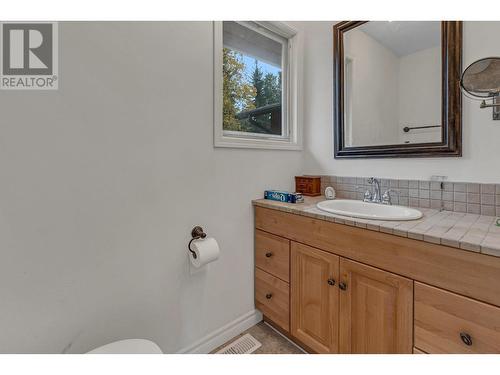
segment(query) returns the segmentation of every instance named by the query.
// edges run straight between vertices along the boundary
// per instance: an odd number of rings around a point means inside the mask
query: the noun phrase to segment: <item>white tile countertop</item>
[[[390,234],[447,246],[469,251],[500,257],[500,227],[496,225],[496,217],[476,214],[454,212],[423,208],[418,209],[424,214],[421,219],[409,221],[389,221],[371,220],[341,216],[325,212],[316,208],[316,203],[326,199],[322,196],[318,197],[304,197],[304,203],[293,204],[263,199],[254,200],[252,205],[319,219]]]

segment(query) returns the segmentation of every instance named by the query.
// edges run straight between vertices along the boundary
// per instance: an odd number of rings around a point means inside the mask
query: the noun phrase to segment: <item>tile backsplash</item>
[[[381,194],[388,189],[393,189],[391,196],[392,203],[412,207],[430,208],[494,216],[500,216],[500,184],[490,184],[455,182],[443,182],[424,180],[379,179]],[[372,188],[367,181],[368,177],[321,176],[322,193],[327,186],[331,186],[335,189],[338,198],[362,200],[365,191]]]

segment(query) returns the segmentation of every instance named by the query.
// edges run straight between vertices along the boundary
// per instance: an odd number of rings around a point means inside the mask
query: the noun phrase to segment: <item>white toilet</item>
[[[87,353],[90,354],[163,354],[161,350],[158,345],[151,341],[143,339],[127,339],[110,343],[92,350]]]

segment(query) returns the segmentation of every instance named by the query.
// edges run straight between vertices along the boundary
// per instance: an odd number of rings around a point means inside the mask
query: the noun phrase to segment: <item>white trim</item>
[[[273,139],[273,137],[260,138],[250,135],[249,137],[239,136],[229,136],[223,132],[223,71],[223,25],[221,21],[214,21],[213,26],[214,35],[213,82],[213,109],[214,147],[264,149],[289,150],[302,150],[302,103],[300,94],[302,75],[302,35],[289,26],[281,22],[254,22],[253,24],[269,32],[275,33],[288,40],[288,51],[282,55],[287,69],[286,74],[287,78],[283,85],[283,97],[286,102],[283,106],[287,112],[281,116],[287,123],[286,127],[288,134],[280,139]]]
[[[228,341],[261,321],[262,321],[262,313],[255,309],[243,315],[231,322],[205,336],[189,346],[182,349],[177,352],[179,354],[205,354],[209,353],[216,348],[222,345]]]
[[[223,88],[223,25],[221,21],[214,21],[213,24],[214,39],[213,46],[214,47],[213,54],[213,115],[214,137],[214,145],[217,146],[217,141],[223,137],[223,130],[222,126],[216,126],[216,124],[223,124],[223,94],[222,96]]]

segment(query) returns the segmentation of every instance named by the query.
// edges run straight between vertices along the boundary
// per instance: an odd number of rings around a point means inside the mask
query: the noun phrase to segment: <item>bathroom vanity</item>
[[[309,352],[317,353],[500,353],[500,251],[496,252],[495,235],[490,240],[491,248],[488,254],[481,253],[481,244],[485,241],[484,225],[473,227],[476,222],[492,223],[495,218],[482,217],[467,224],[466,216],[452,231],[445,230],[446,214],[424,209],[424,217],[416,221],[398,222],[377,222],[368,220],[337,217],[317,211],[315,204],[325,198],[306,198],[306,203],[296,205],[260,200],[255,201],[255,306],[263,312],[265,320]],[[469,241],[461,247],[460,237]]]

